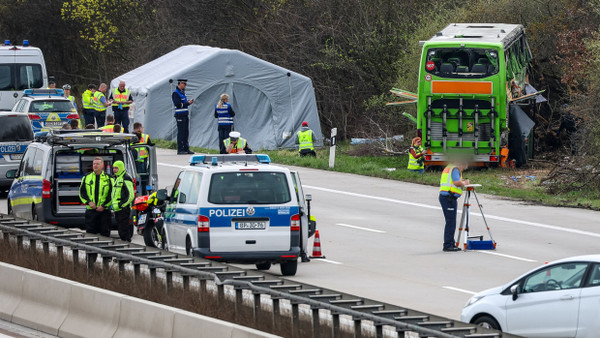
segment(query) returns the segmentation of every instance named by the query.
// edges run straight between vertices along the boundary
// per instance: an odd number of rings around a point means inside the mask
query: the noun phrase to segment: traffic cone
[[[313,252],[310,258],[326,258],[326,257],[322,255],[320,241],[320,237],[319,232],[320,231],[316,230],[315,235],[313,247]]]

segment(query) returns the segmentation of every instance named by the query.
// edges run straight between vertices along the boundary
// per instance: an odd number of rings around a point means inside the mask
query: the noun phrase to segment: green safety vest
[[[132,178],[124,172],[121,175],[111,179],[112,183],[112,207],[114,211],[119,211],[125,207],[130,206],[135,196]]]
[[[126,88],[124,92],[120,92],[118,87],[113,89],[113,102],[112,107],[118,107],[121,103],[123,108],[129,107],[129,104],[126,104],[122,103],[128,101],[128,99],[130,95],[130,90]]]
[[[424,162],[419,163],[418,159],[414,157],[410,151],[409,152],[409,159],[407,169],[412,170],[417,170],[424,169]],[[410,147],[415,150],[416,155],[422,154],[424,150],[421,146],[417,147]]]
[[[238,140],[236,147],[232,149],[232,152],[235,153],[240,152],[245,148],[246,144],[246,140],[240,137]],[[231,140],[232,139],[228,138],[224,140],[223,141],[226,148],[227,148],[231,142]]]
[[[101,112],[103,112],[107,110],[107,106],[106,108],[101,101],[101,98],[106,96],[101,92],[97,90],[94,94],[92,101],[95,110]]]
[[[79,196],[81,201],[85,204],[87,209],[92,209],[88,204],[90,201],[95,203],[98,206],[102,206],[106,208],[110,207],[111,195],[111,179],[104,171],[100,175],[99,190],[98,201],[95,201],[95,195],[96,175],[93,171],[91,173],[83,177],[80,187],[80,192]]]
[[[306,149],[314,150],[314,148],[312,140],[312,130],[308,129],[304,131],[298,131],[297,134],[299,142],[299,151]]]
[[[441,176],[440,183],[440,192],[445,191],[452,193],[458,194],[459,196],[462,195],[462,188],[457,186],[453,184],[452,175],[452,171],[456,168],[455,166],[450,164],[450,165],[446,166]],[[462,181],[462,171],[461,174],[460,172]]]
[[[95,109],[95,107],[92,100],[92,94],[91,90],[87,89],[82,95],[82,101],[83,109]]]

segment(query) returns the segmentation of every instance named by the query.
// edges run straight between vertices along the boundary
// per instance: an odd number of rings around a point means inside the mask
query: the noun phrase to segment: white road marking
[[[600,233],[596,233],[587,231],[562,227],[539,223],[504,217],[486,214],[486,219],[493,219],[501,221],[514,223],[547,229],[594,237],[600,238]],[[302,187],[306,188],[345,195],[370,199],[399,204],[439,210],[441,209],[441,207],[418,203],[376,196],[362,194],[343,191],[319,187],[305,185]],[[480,213],[471,212],[470,216],[477,216],[481,217]]]
[[[186,166],[184,166],[178,165],[165,163],[159,162],[156,164],[164,166],[178,168],[182,168]]]
[[[480,250],[472,250],[481,253],[487,254],[500,256],[502,257],[514,259],[523,261],[528,262],[538,262],[535,260],[529,259],[516,256],[508,255],[490,251]]]
[[[327,259],[321,258],[311,258],[311,261],[320,261],[324,262],[338,265],[342,265],[343,263]]]
[[[356,226],[350,225],[348,224],[338,223],[335,225],[356,229],[373,232],[380,233],[386,233],[385,231],[373,229]]]
[[[453,287],[449,286],[444,286],[441,288],[443,288],[447,289],[464,293],[472,295],[474,295],[478,292],[475,292],[463,289]]]

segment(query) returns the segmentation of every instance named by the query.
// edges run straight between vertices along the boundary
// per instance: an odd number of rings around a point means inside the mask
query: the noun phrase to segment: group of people
[[[87,90],[82,94],[83,116],[86,126],[91,124],[100,129],[108,124],[106,112],[110,105],[113,113],[113,124],[121,126],[124,133],[129,133],[129,110],[130,106],[133,102],[131,91],[125,87],[125,81],[120,81],[118,87],[113,89],[107,100],[105,93],[108,87],[105,83],[101,83],[97,88],[95,84],[89,84]]]
[[[244,153],[248,154],[253,152],[246,139],[242,138],[239,132],[233,130],[235,113],[229,101],[229,95],[225,93],[220,96],[219,100],[215,106],[214,116],[218,121],[218,143],[221,154]],[[174,114],[177,125],[177,154],[195,154],[189,148],[189,106],[194,103],[194,99],[188,100],[184,90],[187,88],[187,79],[178,79],[176,88],[172,94],[172,100],[175,107]],[[301,156],[316,156],[314,149],[315,137],[307,122],[302,122],[302,128],[297,134],[296,144],[299,144],[299,152]]]
[[[131,205],[135,196],[133,181],[129,174],[126,172],[124,162],[119,160],[113,163],[113,175],[110,175],[105,172],[105,164],[102,157],[97,157],[93,159],[92,172],[83,177],[80,187],[79,195],[81,202],[86,205],[85,218],[85,228],[87,233],[96,234],[109,237],[112,226],[111,207],[114,212],[119,234],[120,240],[131,242],[133,234],[133,226],[130,220]]]

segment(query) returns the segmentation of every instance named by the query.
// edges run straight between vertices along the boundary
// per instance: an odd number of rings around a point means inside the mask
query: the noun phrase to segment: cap
[[[236,139],[240,137],[241,134],[240,133],[236,131],[233,131],[229,133],[229,137],[232,138]]]
[[[182,82],[187,84],[187,81],[189,80],[185,79],[177,79],[178,83],[181,83]]]
[[[303,123],[302,121],[302,126],[304,127],[308,127],[308,122],[304,121]]]
[[[71,88],[72,87],[68,84],[64,84],[62,88],[65,90],[70,90]]]
[[[56,82],[52,79],[49,79],[48,83],[51,84],[55,83]]]

